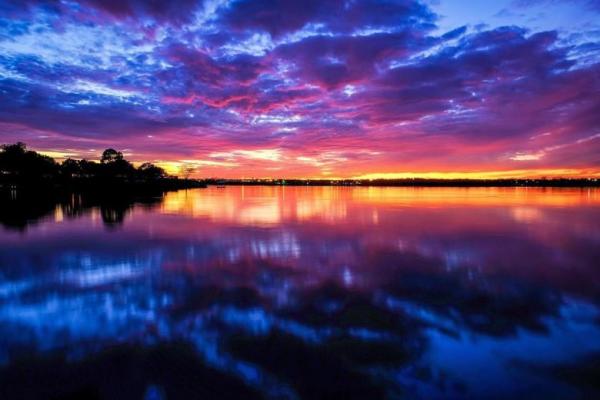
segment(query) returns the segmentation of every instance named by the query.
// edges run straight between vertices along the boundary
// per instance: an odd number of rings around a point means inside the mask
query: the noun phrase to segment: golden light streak
[[[600,206],[600,189],[558,188],[459,188],[377,187],[309,187],[247,186],[229,186],[222,189],[214,187],[198,190],[170,192],[165,195],[161,208],[163,214],[181,214],[200,219],[257,226],[269,226],[285,221],[299,221],[320,220],[331,223],[355,220],[361,223],[380,224],[386,221],[379,214],[378,207],[443,209],[451,207],[468,209],[492,207],[508,207],[511,217],[520,222],[531,222],[544,217],[544,209],[548,207]]]
[[[583,178],[587,177],[591,178],[600,177],[600,171],[596,170],[578,169],[521,169],[517,170],[485,171],[437,172],[409,172],[387,173],[371,173],[353,176],[352,179],[415,179],[419,178],[428,179],[521,179],[550,178]]]

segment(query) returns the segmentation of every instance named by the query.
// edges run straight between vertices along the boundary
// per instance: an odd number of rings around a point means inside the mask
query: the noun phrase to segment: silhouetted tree
[[[193,164],[189,163],[185,163],[180,166],[180,173],[186,180],[197,170],[197,166]]]
[[[122,153],[112,148],[108,148],[102,153],[101,160],[101,166],[100,170],[104,178],[125,180],[126,179],[133,179],[135,172],[135,168],[129,161],[125,160]]]
[[[6,144],[1,146],[2,149],[5,154],[10,155],[10,154],[15,155],[21,155],[25,154],[27,150],[26,145],[26,144],[22,142],[18,142],[14,144]]]
[[[104,171],[108,172],[108,176],[112,178],[125,179],[130,179],[134,177],[135,173],[135,167],[131,163],[123,159],[121,159],[104,165]]]
[[[86,178],[93,178],[99,176],[100,172],[100,166],[97,162],[89,161],[84,159],[79,161],[79,165],[81,173],[81,177]]]
[[[11,145],[3,145],[0,154],[0,174],[11,178],[18,181],[50,179],[56,176],[58,172],[58,167],[52,158],[39,154],[33,151],[28,151],[24,143],[19,142]]]
[[[112,148],[108,148],[102,153],[101,162],[102,164],[106,164],[115,162],[120,161],[124,159],[123,154],[119,152]]]
[[[62,175],[67,178],[80,177],[82,172],[81,165],[79,161],[69,158],[64,160],[60,166],[60,170]]]
[[[167,176],[166,172],[161,168],[151,163],[144,163],[138,167],[137,171],[139,176],[142,180],[155,180],[163,178]]]

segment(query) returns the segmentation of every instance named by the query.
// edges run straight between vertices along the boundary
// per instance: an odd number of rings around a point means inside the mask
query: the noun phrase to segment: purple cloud
[[[600,36],[593,30],[566,33],[558,29],[541,32],[524,26],[490,28],[461,26],[443,32],[437,24],[441,17],[420,1],[251,1],[203,1],[167,2],[86,0],[77,2],[3,1],[0,7],[0,135],[7,138],[20,134],[32,138],[34,147],[56,149],[57,145],[77,149],[119,141],[159,160],[205,159],[214,153],[260,150],[279,151],[279,162],[301,172],[355,175],[367,167],[384,173],[404,170],[515,169],[529,166],[599,168],[598,151],[600,74]],[[177,143],[181,151],[164,149],[168,142]],[[271,174],[267,168],[258,174]]]

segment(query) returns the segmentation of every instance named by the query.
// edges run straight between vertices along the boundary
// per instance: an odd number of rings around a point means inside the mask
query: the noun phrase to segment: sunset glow
[[[0,0],[0,138],[2,143],[26,142],[29,147],[59,160],[70,158],[98,160],[103,149],[113,146],[137,165],[150,160],[177,176],[186,165],[194,169],[194,177],[357,179],[402,178],[491,178],[600,177],[600,8],[597,1],[512,0],[463,2],[457,0],[313,1],[196,0],[153,2],[138,0],[33,1]]]

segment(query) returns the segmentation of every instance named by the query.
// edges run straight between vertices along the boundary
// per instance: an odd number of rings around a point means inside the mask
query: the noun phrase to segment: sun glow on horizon
[[[323,165],[312,157],[300,155],[296,156],[297,163],[291,162],[277,149],[261,149],[259,150],[237,150],[229,152],[214,152],[202,158],[195,158],[174,160],[154,159],[137,159],[131,160],[136,167],[146,162],[150,162],[164,169],[169,175],[181,177],[185,176],[196,179],[214,178],[219,179],[280,179],[337,180],[353,179],[361,180],[428,179],[509,179],[572,178],[600,178],[600,169],[592,168],[544,168],[493,170],[470,170],[443,171],[437,170],[382,172],[369,172],[365,173],[345,171],[344,158],[333,164],[326,164],[323,170]],[[97,150],[84,151],[72,149],[64,151],[54,150],[35,150],[60,162],[70,158],[99,162],[99,155]],[[318,169],[319,173],[298,173],[306,164],[308,160],[312,160],[314,165]],[[244,167],[244,161],[249,159],[257,163],[257,168],[253,170]],[[184,172],[185,167],[190,169],[189,173]]]
[[[353,179],[364,179],[368,180],[383,179],[483,179],[529,179],[552,178],[595,178],[600,177],[600,170],[580,169],[522,169],[518,170],[480,171],[465,171],[425,172],[376,173],[372,173],[354,176]]]

